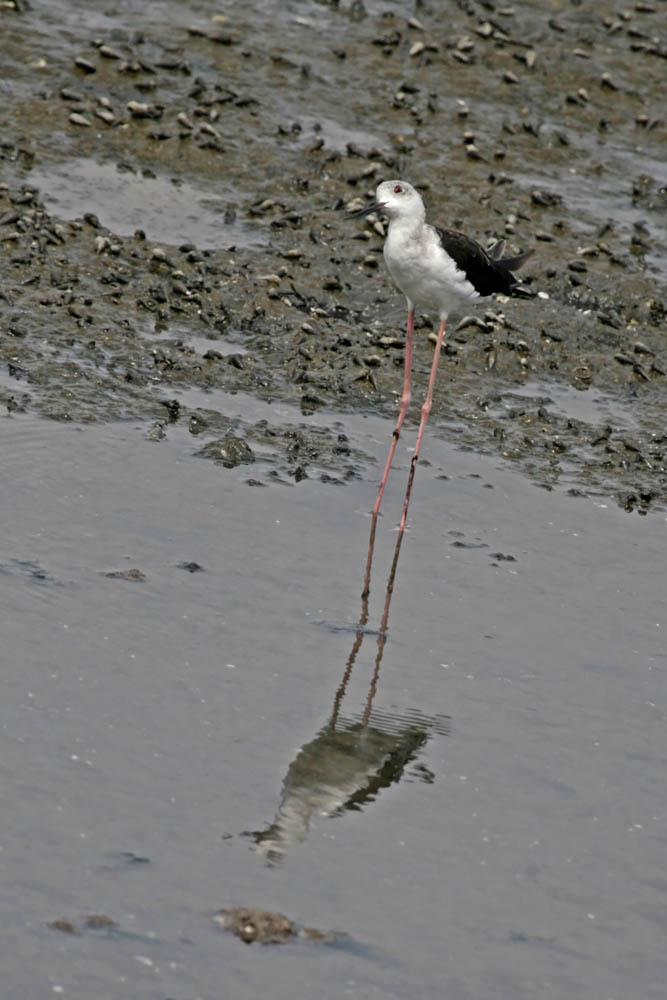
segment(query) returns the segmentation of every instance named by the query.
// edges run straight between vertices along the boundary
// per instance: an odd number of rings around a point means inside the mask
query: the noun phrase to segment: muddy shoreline
[[[5,99],[10,120],[1,144],[0,259],[3,269],[0,400],[9,412],[32,410],[52,419],[77,421],[146,420],[156,440],[176,421],[189,421],[194,450],[219,459],[216,442],[238,442],[225,456],[253,463],[252,482],[320,475],[344,482],[362,458],[349,442],[276,421],[258,425],[205,400],[215,390],[298,404],[305,411],[394,413],[401,380],[404,307],[383,269],[381,227],[350,220],[346,212],[387,176],[403,175],[422,188],[430,216],[485,240],[502,237],[517,247],[537,250],[522,276],[535,297],[521,301],[488,301],[467,317],[453,315],[434,407],[434,428],[468,448],[504,456],[543,486],[613,497],[628,510],[663,506],[667,497],[667,344],[665,336],[665,125],[659,120],[660,82],[665,66],[659,4],[638,4],[625,16],[565,4],[548,14],[517,3],[512,16],[487,4],[463,3],[446,15],[429,8],[307,5],[305,11],[282,10],[270,25],[259,10],[231,8],[212,21],[174,7],[174,22],[152,23],[148,14],[90,15],[90,25],[74,24],[77,5],[50,12],[22,3],[4,15],[15,76]],[[432,319],[423,316],[415,364],[415,415],[430,363]],[[185,404],[176,393],[202,390],[200,404]],[[201,204],[186,208],[192,191],[201,191]],[[160,218],[170,240],[155,239]]]

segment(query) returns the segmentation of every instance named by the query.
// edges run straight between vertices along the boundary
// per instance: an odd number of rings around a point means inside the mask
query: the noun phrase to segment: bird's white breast
[[[393,281],[412,303],[426,309],[437,310],[441,318],[445,318],[450,311],[463,302],[479,298],[478,294],[466,277],[442,247],[436,231],[430,225],[422,225],[416,228],[397,218],[391,222],[384,247],[384,259]]]

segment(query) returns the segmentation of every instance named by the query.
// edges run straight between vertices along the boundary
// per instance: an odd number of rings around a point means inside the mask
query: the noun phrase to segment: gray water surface
[[[316,755],[352,645],[377,466],[342,488],[307,480],[294,487],[251,488],[243,467],[231,471],[194,458],[190,435],[171,427],[165,442],[147,442],[140,426],[73,427],[17,416],[3,421],[2,506],[7,527],[0,564],[4,654],[2,716],[5,809],[0,864],[8,892],[1,906],[6,935],[5,988],[11,997],[292,997],[663,997],[665,978],[665,774],[664,515],[631,518],[610,504],[541,491],[495,460],[456,451],[433,432],[427,437],[396,582],[389,633],[374,703],[379,756],[398,746],[381,733],[415,732],[404,766],[353,809],[324,806],[272,861],[249,833],[268,828],[301,781],[294,761],[317,760],[309,801],[337,771]],[[339,711],[357,721],[365,705],[376,652],[376,636],[412,440],[406,434],[389,486],[378,533],[370,621]],[[248,946],[214,928],[212,913],[235,904],[284,911],[298,923],[347,932],[346,946]],[[385,420],[342,418],[352,442],[382,460],[388,441]],[[345,780],[363,786],[376,767],[368,756]],[[117,921],[113,929],[86,929],[84,915],[102,913]],[[70,920],[80,933],[69,935],[48,926],[55,918]],[[145,581],[104,576],[136,567]],[[414,723],[438,715],[443,724]],[[178,568],[194,560],[203,571]]]
[[[63,162],[36,167],[30,179],[43,193],[46,205],[63,219],[76,219],[91,211],[98,215],[102,225],[120,235],[131,235],[138,229],[145,231],[152,240],[178,245],[195,241],[202,247],[239,245],[245,247],[258,246],[267,241],[264,237],[239,221],[236,210],[240,197],[238,190],[222,179],[209,189],[198,187],[166,172],[159,175],[152,171],[146,174],[122,161],[115,163],[98,163],[88,158],[71,158]]]

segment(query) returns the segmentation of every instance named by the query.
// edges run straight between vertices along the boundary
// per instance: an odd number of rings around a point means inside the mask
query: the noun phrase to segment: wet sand
[[[665,431],[667,402],[664,67],[664,4],[535,6],[359,4],[218,5],[216,17],[194,5],[41,4],[20,1],[2,13],[5,78],[0,193],[0,404],[4,411],[0,591],[6,608],[7,694],[3,706],[11,805],[1,859],[16,896],[2,916],[12,946],[5,978],[12,995],[179,997],[440,996],[472,998],[663,996],[664,702]],[[377,653],[377,633],[417,416],[432,356],[432,317],[420,317],[413,403],[379,524],[370,618],[341,697],[341,683],[356,637],[368,519],[401,388],[405,305],[383,271],[381,230],[347,215],[390,175],[419,185],[433,220],[536,252],[523,273],[531,298],[489,302],[452,318],[410,516],[365,744],[360,735]],[[256,906],[326,932],[325,939],[249,946],[215,928],[213,913]]]

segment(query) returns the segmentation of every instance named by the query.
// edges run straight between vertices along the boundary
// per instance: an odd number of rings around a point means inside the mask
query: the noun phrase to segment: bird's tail
[[[517,255],[501,258],[494,261],[495,266],[500,268],[507,273],[510,284],[510,290],[509,294],[514,297],[533,298],[536,293],[531,289],[521,284],[519,279],[512,273],[523,265],[526,260],[532,256],[534,250],[532,249]]]
[[[501,258],[506,246],[506,242],[503,238],[499,239],[486,249],[488,256],[495,261]]]
[[[496,266],[507,272],[512,272],[518,269],[524,264],[527,259],[531,257],[535,250],[531,249],[520,254],[513,256],[508,256],[500,258],[495,258],[494,262]]]

